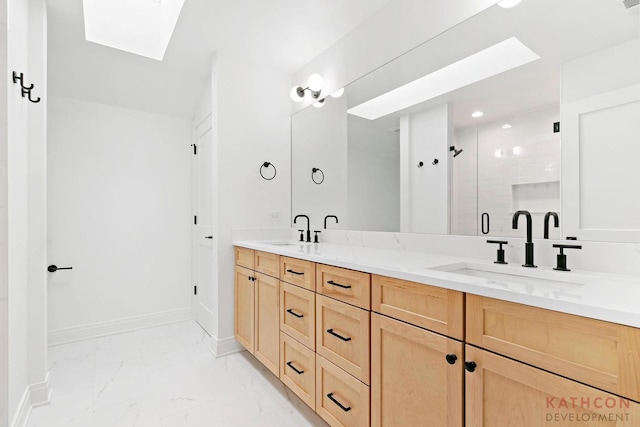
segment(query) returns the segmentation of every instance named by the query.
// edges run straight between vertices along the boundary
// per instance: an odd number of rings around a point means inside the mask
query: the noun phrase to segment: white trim
[[[217,358],[240,352],[244,350],[244,347],[236,341],[234,337],[230,337],[221,339],[212,336],[210,350],[213,355]]]
[[[15,415],[10,425],[12,427],[24,427],[27,425],[32,409],[49,404],[51,395],[51,390],[49,386],[49,374],[48,372],[45,381],[27,386],[21,400]]]
[[[198,299],[195,309],[194,314],[194,318],[203,329],[209,334],[211,334],[213,330],[214,320],[214,313],[208,308],[204,305]]]
[[[49,331],[48,338],[49,346],[54,346],[86,339],[110,335],[145,328],[164,325],[193,319],[192,308],[186,308],[151,314],[84,325],[58,329]]]

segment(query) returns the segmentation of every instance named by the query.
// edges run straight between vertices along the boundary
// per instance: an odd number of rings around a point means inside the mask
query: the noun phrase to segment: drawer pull
[[[305,315],[295,313],[292,309],[287,309],[286,311],[292,315],[298,318],[303,318],[304,316]]]
[[[337,283],[332,280],[328,280],[327,283],[338,287],[348,289],[353,287],[349,285],[344,285]]]
[[[452,365],[456,363],[457,359],[457,356],[454,354],[447,354],[446,357],[447,362]]]
[[[338,401],[333,397],[333,393],[329,393],[328,395],[327,393],[327,397],[344,411],[347,412],[351,410],[351,407],[346,407],[344,406]]]
[[[294,367],[291,361],[290,361],[285,364],[288,366],[294,371],[298,374],[300,375],[304,373],[304,371],[299,370]]]
[[[304,272],[299,272],[289,269],[288,269],[285,271],[296,275],[304,275]]]
[[[464,361],[465,369],[469,372],[474,372],[477,366],[477,364],[473,361]]]
[[[351,339],[350,337],[346,338],[334,332],[333,329],[330,329],[326,332],[346,342],[350,341]]]

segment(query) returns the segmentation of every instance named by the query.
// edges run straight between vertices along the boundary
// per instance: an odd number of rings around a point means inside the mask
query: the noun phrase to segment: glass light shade
[[[301,91],[302,88],[298,86],[291,88],[290,94],[291,98],[294,102],[301,102],[303,99],[304,95],[304,91]]]
[[[308,87],[311,91],[318,92],[322,89],[324,82],[323,77],[318,74],[313,74],[309,77],[308,82]]]
[[[314,107],[319,108],[323,107],[325,103],[325,99],[324,98],[314,103],[313,104]]]
[[[511,8],[517,5],[522,1],[520,0],[503,0],[499,2],[498,5],[503,8]]]
[[[332,93],[331,96],[334,98],[340,98],[344,93],[344,88],[342,88]]]
[[[512,151],[514,155],[518,156],[522,154],[522,150],[523,151],[521,146],[516,146],[512,148]]]

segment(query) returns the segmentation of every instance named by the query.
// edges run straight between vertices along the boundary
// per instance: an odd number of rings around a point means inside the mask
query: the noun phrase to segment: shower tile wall
[[[559,121],[559,108],[554,106],[506,118],[502,120],[471,128],[455,129],[455,144],[457,148],[464,148],[464,152],[452,161],[452,207],[451,226],[453,234],[480,234],[482,212],[490,215],[490,236],[523,236],[524,230],[512,230],[511,219],[514,211],[521,209],[529,210],[532,214],[534,238],[541,238],[543,234],[543,219],[547,210],[560,213],[560,133],[554,132],[554,123]],[[550,236],[557,239],[560,235],[560,229],[551,228]],[[473,197],[473,188],[477,188],[477,208]],[[474,144],[477,148],[477,159],[475,157]],[[472,164],[477,160],[477,170]],[[462,161],[467,154],[471,154]]]

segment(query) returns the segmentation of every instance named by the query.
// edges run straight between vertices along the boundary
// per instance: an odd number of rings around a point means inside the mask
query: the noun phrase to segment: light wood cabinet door
[[[311,349],[315,351],[315,293],[311,291],[280,281],[280,330],[286,333]]]
[[[280,332],[280,379],[286,385],[302,400],[311,408],[315,410],[315,394],[316,368],[315,353],[311,350],[283,332]]]
[[[281,256],[280,259],[280,280],[314,291],[315,289],[315,264],[314,262]]]
[[[254,272],[246,268],[236,266],[235,271],[235,302],[234,325],[234,333],[236,340],[252,354],[254,354],[254,311],[255,297],[253,276]]]
[[[371,323],[371,427],[412,426],[426,425],[444,427],[463,427],[463,397],[464,363],[463,343],[423,329],[372,312]]]
[[[371,274],[352,270],[320,264],[316,264],[316,292],[362,308],[366,310],[370,309],[371,282],[370,275]]]
[[[255,252],[254,250],[240,247],[235,247],[235,259],[236,265],[253,270],[254,268],[254,264]]]
[[[370,381],[370,312],[320,295],[316,295],[316,352],[368,385]]]
[[[369,426],[370,412],[370,391],[369,387],[317,354],[316,359],[316,411],[331,427],[364,427]]]
[[[522,427],[541,427],[545,426],[572,427],[584,426],[597,427],[628,427],[640,425],[640,404],[599,390],[501,356],[467,345],[465,360],[476,363],[474,372],[466,372],[465,385],[466,413],[466,427]]]
[[[255,256],[254,260],[255,270],[270,276],[278,278],[279,276],[279,255],[267,252],[255,251]]]
[[[523,362],[616,394],[640,401],[640,329],[495,299],[467,294],[467,310],[466,324],[467,342]]]
[[[464,339],[464,294],[461,292],[384,276],[372,275],[372,310],[379,313],[434,331],[460,340]]]
[[[255,273],[255,348],[254,355],[260,361],[272,372],[279,377],[279,349],[280,345],[279,332],[279,280],[273,277],[260,273]]]

